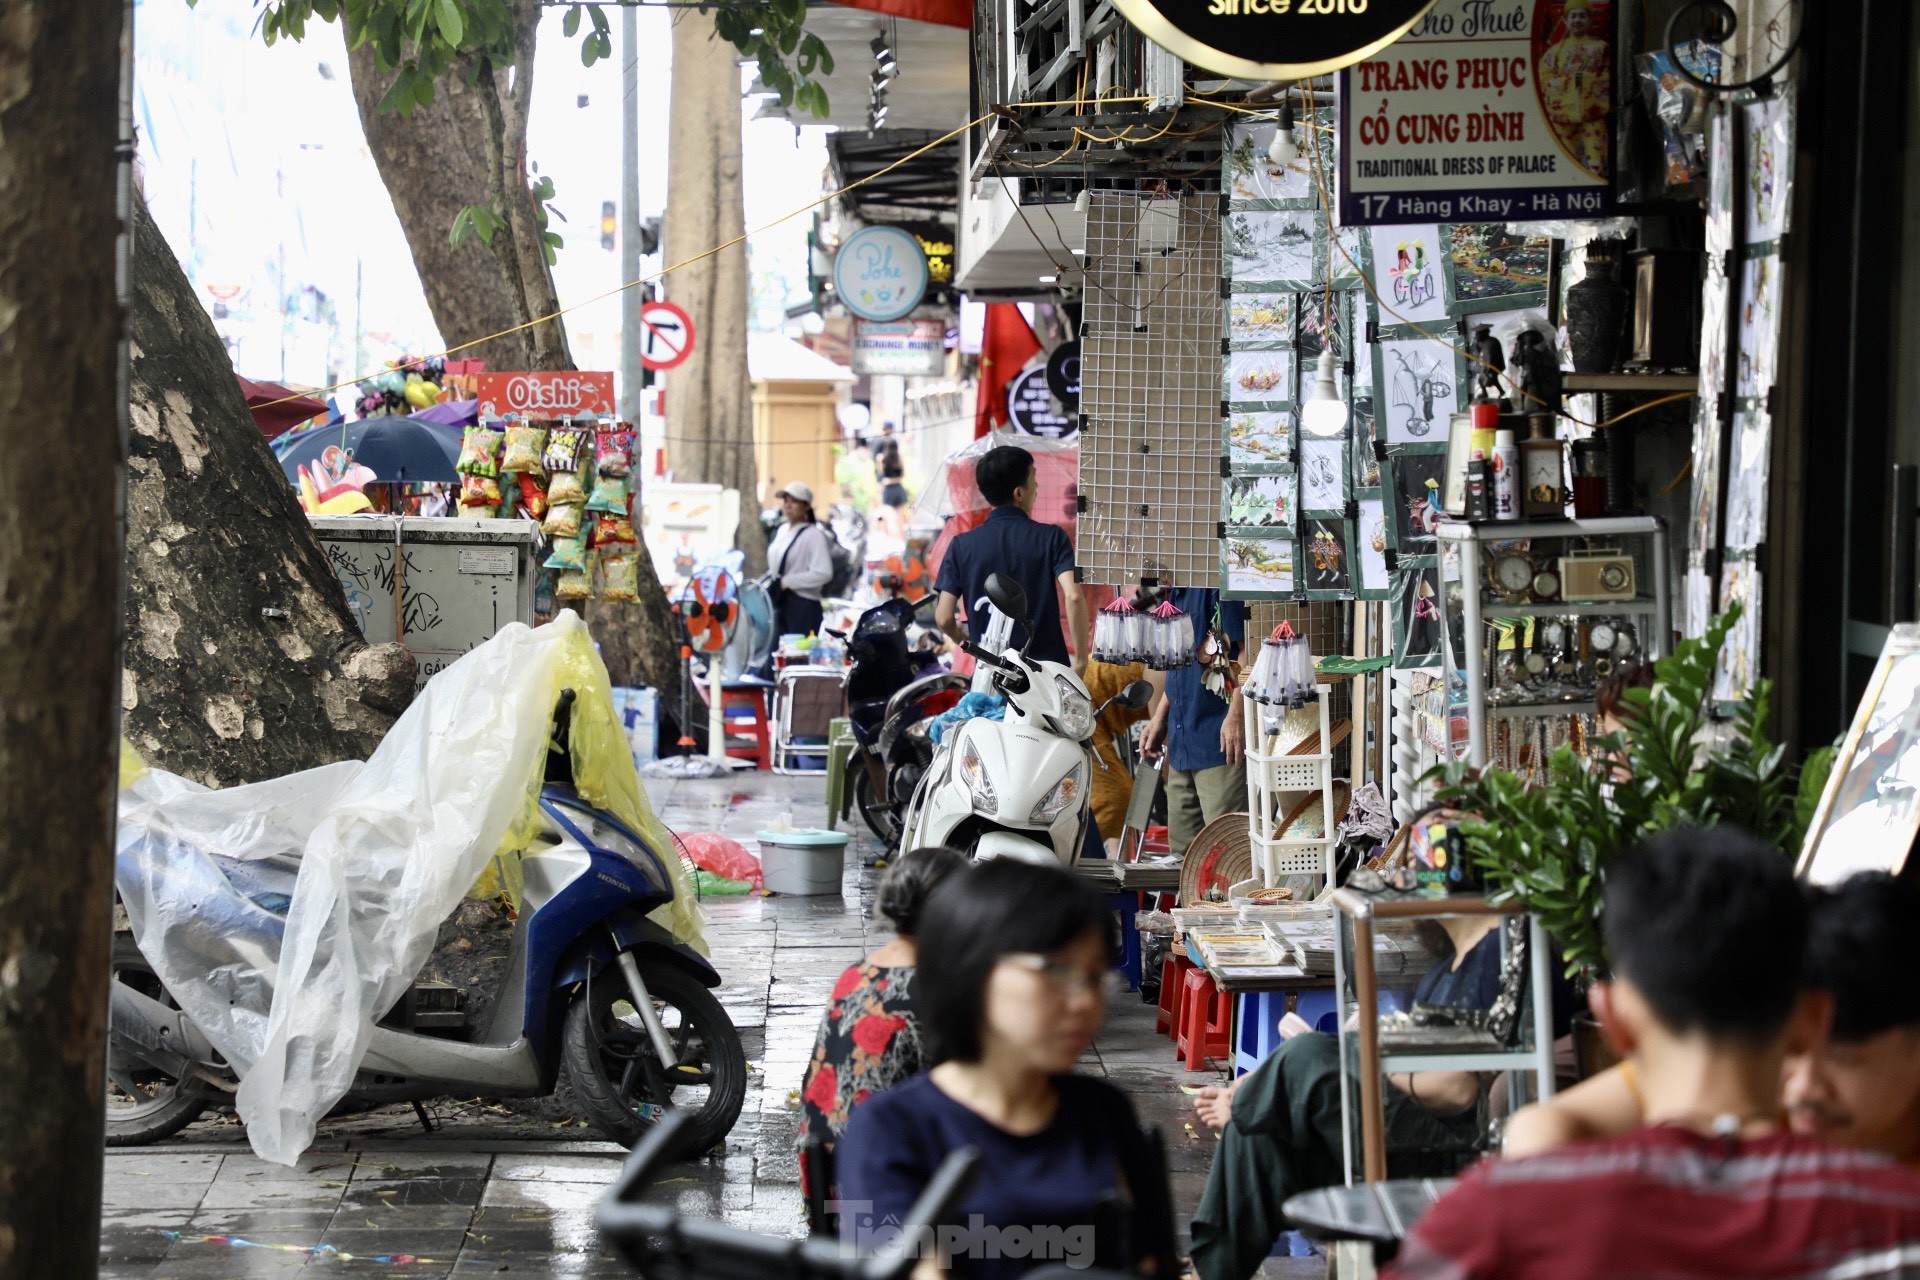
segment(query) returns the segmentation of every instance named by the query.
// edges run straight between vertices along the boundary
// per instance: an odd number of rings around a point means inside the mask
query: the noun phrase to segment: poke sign
[[[640,310],[642,363],[648,369],[662,371],[676,368],[689,358],[695,343],[695,327],[688,313],[675,303],[657,300],[644,302]]]
[[[901,319],[917,307],[925,295],[929,274],[925,253],[916,237],[898,227],[869,225],[844,240],[835,257],[832,270],[834,289],[844,306],[858,318],[878,322]]]

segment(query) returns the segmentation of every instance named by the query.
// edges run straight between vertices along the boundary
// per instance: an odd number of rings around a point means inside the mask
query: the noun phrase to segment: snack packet
[[[553,502],[550,495],[548,509],[542,523],[543,532],[551,538],[570,538],[580,536],[582,520],[582,508],[579,504]]]
[[[586,460],[585,444],[588,434],[585,428],[554,427],[547,434],[543,458],[546,471],[553,474],[578,471]]]
[[[547,491],[536,476],[528,474],[521,474],[518,479],[521,501],[528,514],[535,519],[542,519],[547,514],[549,501]]]
[[[591,576],[583,570],[571,570],[560,574],[555,589],[555,598],[563,600],[591,599],[592,593]]]
[[[543,476],[547,473],[543,458],[548,432],[545,428],[523,425],[507,427],[505,435],[505,449],[501,470]]]
[[[465,428],[462,438],[462,447],[455,469],[460,474],[474,476],[497,477],[500,471],[499,461],[502,442],[502,433],[484,425],[476,425]]]
[[[543,563],[543,568],[555,571],[584,571],[587,567],[587,546],[584,537],[557,537],[553,543],[553,551]]]
[[[552,472],[548,489],[548,499],[550,503],[558,505],[571,503],[580,504],[586,501],[587,496],[579,472],[569,470]]]
[[[613,544],[631,544],[637,541],[635,531],[629,518],[624,515],[603,514],[596,515],[593,532],[593,545],[598,546]]]
[[[493,476],[468,475],[463,477],[459,502],[461,508],[497,507],[501,500],[501,492],[498,482]]]
[[[593,491],[586,504],[587,511],[625,515],[628,510],[628,486],[625,477],[602,477],[596,481]]]
[[[601,599],[609,601],[634,602],[638,600],[638,555],[637,548],[598,556],[601,580]]]
[[[600,428],[597,432],[596,464],[599,475],[621,477],[630,474],[632,458],[634,433],[631,427],[624,423],[617,426]]]

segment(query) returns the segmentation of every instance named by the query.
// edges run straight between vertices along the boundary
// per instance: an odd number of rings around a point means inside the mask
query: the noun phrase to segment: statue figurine
[[[1476,398],[1498,402],[1503,398],[1501,376],[1507,366],[1500,343],[1493,337],[1491,325],[1479,325],[1475,327],[1472,347],[1476,369],[1475,382]]]
[[[1526,407],[1558,414],[1561,406],[1562,383],[1558,357],[1543,335],[1532,329],[1524,329],[1516,335],[1514,362],[1518,381],[1530,395]]]

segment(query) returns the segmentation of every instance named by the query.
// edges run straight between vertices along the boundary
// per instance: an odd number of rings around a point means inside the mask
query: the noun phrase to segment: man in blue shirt
[[[1152,672],[1149,678],[1162,688],[1142,744],[1150,758],[1164,751],[1170,846],[1175,854],[1183,854],[1207,821],[1248,809],[1244,763],[1244,713],[1238,687],[1229,702],[1204,687],[1204,668],[1197,662],[1164,673]],[[1218,610],[1220,629],[1229,645],[1229,656],[1237,658],[1244,640],[1245,608],[1241,601],[1221,601],[1216,589],[1188,588],[1170,592],[1171,602],[1191,616],[1197,645],[1205,638]]]
[[[1071,664],[1076,673],[1083,673],[1089,648],[1089,619],[1079,584],[1074,580],[1074,550],[1065,530],[1030,518],[1039,492],[1032,455],[1018,446],[997,446],[981,458],[976,468],[976,484],[993,509],[982,526],[956,537],[946,550],[935,581],[937,626],[957,642],[969,633],[977,644],[985,630],[989,614],[984,602],[986,578],[996,572],[1017,581],[1025,592],[1034,631],[1028,657],[1068,664],[1069,656],[1059,602],[1063,596],[1073,642]],[[1016,624],[1012,642],[1017,648],[1026,642],[1026,633]],[[956,615],[961,606],[967,613],[967,634],[961,631]]]

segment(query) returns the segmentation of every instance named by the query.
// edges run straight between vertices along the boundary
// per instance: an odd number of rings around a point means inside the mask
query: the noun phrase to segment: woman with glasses
[[[1114,928],[1106,901],[1090,883],[1059,869],[999,859],[949,877],[931,894],[921,924],[915,998],[933,1069],[874,1098],[853,1113],[837,1151],[842,1238],[869,1251],[901,1220],[947,1155],[970,1146],[982,1157],[973,1186],[920,1259],[916,1277],[951,1275],[1009,1280],[1049,1263],[1171,1275],[1173,1240],[1164,1177],[1126,1096],[1105,1081],[1072,1073],[1099,1029],[1116,976],[1110,969]]]

